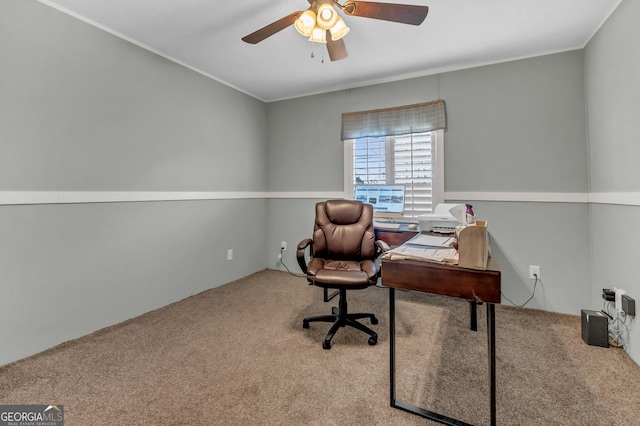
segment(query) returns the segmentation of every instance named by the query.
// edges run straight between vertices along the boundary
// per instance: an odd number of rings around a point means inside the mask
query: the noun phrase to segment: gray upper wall
[[[620,192],[640,190],[640,170],[637,165],[640,154],[640,140],[638,129],[638,122],[640,115],[640,26],[638,20],[640,13],[640,0],[625,0],[585,48],[585,75],[588,94],[590,169],[590,183],[592,192]]]
[[[3,0],[0,4],[0,122],[0,190],[112,191],[262,191],[266,189],[266,172],[264,135],[266,131],[266,104],[185,68],[81,21],[35,1]]]
[[[266,137],[268,146],[267,153],[268,191],[342,191],[343,187],[343,145],[340,140],[341,122],[341,114],[344,101],[344,93],[328,93],[268,104],[268,129]]]
[[[268,160],[269,191],[327,190],[338,191],[343,189],[343,145],[340,140],[341,113],[410,104],[442,98],[446,101],[448,129],[445,133],[445,192],[588,192],[586,125],[582,50],[573,51],[366,87],[278,102],[269,104]]]
[[[582,51],[572,51],[444,74],[440,76],[440,95],[447,103],[448,130],[445,136],[445,191],[534,192],[587,192],[587,155]]]
[[[10,0],[0,3],[0,65],[2,69],[0,114],[3,142],[0,148],[0,190],[262,191],[340,191],[343,187],[343,150],[339,131],[342,112],[401,105],[441,98],[446,100],[449,128],[445,137],[445,191],[582,192],[588,190],[582,50],[273,103],[265,104],[39,3]],[[163,63],[150,74],[148,62]],[[129,80],[139,82],[132,90]]]

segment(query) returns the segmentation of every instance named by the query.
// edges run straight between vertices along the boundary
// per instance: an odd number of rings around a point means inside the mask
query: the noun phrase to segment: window
[[[343,113],[341,138],[345,142],[345,198],[353,198],[355,184],[405,184],[405,217],[414,218],[421,214],[433,212],[434,206],[444,200],[443,138],[446,127],[446,112],[444,100],[440,99],[430,102],[375,110]]]
[[[444,174],[442,156],[442,149],[444,134],[442,130],[429,132],[413,133],[391,136],[365,137],[347,140],[345,144],[345,196],[352,199],[355,184],[400,184],[405,185],[406,196],[405,197],[404,216],[410,218],[426,213],[431,213],[435,205],[443,201],[444,184],[443,179]]]

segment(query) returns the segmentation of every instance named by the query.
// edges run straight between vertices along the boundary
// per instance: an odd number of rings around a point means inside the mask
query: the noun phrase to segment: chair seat
[[[317,258],[313,258],[308,265],[308,276],[314,285],[327,288],[346,288],[355,289],[364,288],[376,284],[377,280],[377,269],[375,263],[371,260],[356,261],[340,260],[328,260]]]

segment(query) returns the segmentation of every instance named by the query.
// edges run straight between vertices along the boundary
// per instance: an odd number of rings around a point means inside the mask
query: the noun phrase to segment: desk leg
[[[489,363],[489,376],[490,387],[489,391],[490,395],[490,425],[495,426],[496,424],[496,352],[495,329],[495,305],[492,303],[487,303],[487,334]]]
[[[396,386],[395,373],[395,289],[390,287],[389,292],[389,316],[390,338],[390,403],[391,407],[395,407]]]
[[[477,302],[475,301],[469,301],[470,305],[470,329],[473,331],[477,331]]]

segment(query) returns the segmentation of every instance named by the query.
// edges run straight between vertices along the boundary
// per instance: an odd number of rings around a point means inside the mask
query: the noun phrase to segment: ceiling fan
[[[348,0],[342,5],[336,0],[308,0],[310,6],[307,10],[294,12],[242,38],[247,43],[256,44],[293,24],[298,32],[313,42],[326,43],[329,56],[331,61],[336,61],[347,57],[346,47],[343,38],[350,30],[338,14],[336,8],[348,15],[369,18],[413,25],[420,25],[426,17],[428,12],[427,6]]]

